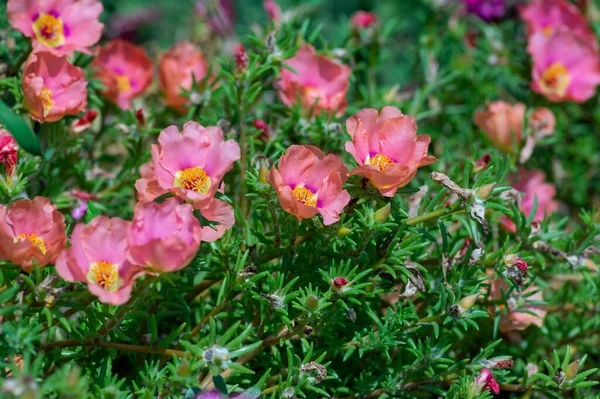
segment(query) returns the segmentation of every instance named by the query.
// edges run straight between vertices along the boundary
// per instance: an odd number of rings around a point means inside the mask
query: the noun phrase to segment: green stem
[[[49,350],[55,348],[62,348],[84,346],[88,346],[113,349],[132,352],[154,354],[168,356],[172,356],[183,357],[188,356],[186,352],[178,350],[134,345],[101,341],[97,339],[87,338],[80,341],[75,339],[52,342],[42,347],[43,350]]]
[[[462,213],[466,211],[462,208],[462,202],[459,202],[447,207],[425,214],[406,219],[405,223],[410,226],[429,221],[436,220],[441,217],[454,214]]]

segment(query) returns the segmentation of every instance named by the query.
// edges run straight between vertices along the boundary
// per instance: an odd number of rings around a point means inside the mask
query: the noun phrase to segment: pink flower
[[[26,36],[33,39],[33,48],[34,52],[46,50],[58,55],[72,55],[74,51],[90,53],[89,48],[98,42],[102,34],[103,24],[99,22],[99,17],[103,10],[102,3],[96,0],[60,0],[52,1],[8,0],[7,13],[10,24]]]
[[[510,153],[516,150],[515,145],[519,146],[522,140],[522,128],[524,121],[526,108],[524,104],[520,103],[512,105],[502,101],[499,101],[488,104],[486,110],[475,113],[474,120],[476,125],[485,132],[495,146],[502,151]]]
[[[32,118],[40,122],[55,122],[67,115],[76,115],[85,110],[87,103],[87,82],[81,69],[69,63],[66,56],[58,56],[46,51],[42,51],[30,55],[23,68],[23,89],[25,96],[25,104]]]
[[[485,388],[490,390],[496,394],[500,393],[500,386],[496,381],[491,371],[487,368],[480,369],[480,376],[475,378],[475,384],[481,388],[479,389]]]
[[[527,218],[532,213],[535,198],[537,195],[537,210],[532,222],[538,222],[543,220],[547,214],[549,215],[558,209],[558,203],[553,199],[556,194],[556,189],[553,184],[545,182],[545,175],[542,171],[534,170],[529,171],[520,167],[518,179],[511,187],[523,193],[522,203],[521,207]],[[506,219],[502,221],[504,227],[508,230],[514,232],[516,231],[516,225],[511,221]]]
[[[56,263],[56,271],[64,280],[72,282],[79,281],[87,284],[91,293],[99,298],[100,302],[116,305],[122,305],[129,300],[135,279],[142,273],[141,269],[130,263],[127,259],[128,244],[127,239],[127,231],[131,223],[118,218],[109,218],[105,216],[95,217],[88,225],[76,224],[70,239],[71,247],[62,252]]]
[[[199,248],[201,239],[201,231],[199,221],[194,217],[192,206],[188,204],[181,204],[176,198],[170,198],[160,204],[154,202],[138,203],[134,209],[134,216],[127,235],[129,246],[129,259],[131,263],[145,267],[154,272],[172,272],[185,268],[195,256]]]
[[[347,181],[348,173],[346,168],[338,157],[332,154],[325,156],[321,150],[314,146],[300,145],[291,145],[280,159],[277,170],[274,166],[270,171],[267,179],[270,185],[276,189],[280,204],[285,211],[291,213],[300,221],[305,218],[310,218],[319,213],[323,216],[323,225],[329,225],[335,223],[340,219],[340,214],[351,198],[347,191],[343,189],[343,184]]]
[[[239,70],[244,70],[248,67],[249,58],[242,44],[237,44],[234,49],[234,59],[235,57],[236,64]]]
[[[535,109],[531,115],[529,120],[529,124],[533,130],[536,135],[543,137],[548,136],[554,133],[555,128],[556,124],[556,119],[552,111],[547,108],[544,107]]]
[[[369,12],[360,10],[354,13],[351,18],[351,25],[355,28],[367,28],[377,23],[378,19],[376,14]]]
[[[263,5],[264,8],[267,14],[270,21],[279,22],[281,19],[281,9],[280,7],[275,0],[264,0]]]
[[[71,125],[71,131],[76,134],[79,134],[83,132],[88,130],[92,125],[98,114],[95,110],[89,109],[84,116],[75,121]]]
[[[212,227],[207,225],[202,227],[202,240],[208,242],[212,242],[222,237],[222,235],[234,225],[235,221],[234,211],[232,206],[224,201],[217,199],[213,197],[209,200],[205,202],[201,201],[195,203],[194,208],[200,211],[202,217],[211,222],[215,223]],[[224,184],[218,191],[223,192],[224,188]]]
[[[596,50],[588,44],[589,40],[584,41],[565,28],[557,28],[547,37],[542,31],[532,35],[529,40],[528,51],[533,58],[532,77],[532,82],[531,86],[534,91],[543,95],[552,102],[571,101],[582,103],[594,96],[597,86],[600,82],[600,64],[599,56]]]
[[[527,25],[529,37],[541,31],[548,38],[557,28],[565,28],[570,31],[576,36],[585,41],[591,46],[597,49],[597,40],[593,32],[590,28],[585,17],[575,5],[568,1],[564,0],[534,0],[520,10],[521,17]]]
[[[534,285],[530,285],[516,297],[509,297],[507,301],[509,305],[507,311],[502,313],[500,320],[499,328],[502,333],[508,333],[514,331],[520,331],[524,330],[532,324],[538,327],[542,327],[544,318],[547,313],[546,309],[539,305],[528,304],[528,302],[536,301],[543,301],[543,293]],[[509,286],[502,279],[494,279],[490,272],[490,292],[489,297],[491,300],[502,298],[502,292],[509,292]],[[493,306],[488,307],[488,312],[493,318],[495,310]],[[533,313],[518,312],[516,309],[522,309]],[[504,310],[504,305],[500,305],[500,310]]]
[[[316,54],[314,47],[306,44],[295,55],[284,63],[294,69],[296,73],[286,69],[281,69],[281,75],[278,83],[280,99],[291,108],[299,96],[303,108],[310,111],[312,116],[324,112],[331,113],[341,117],[347,106],[346,94],[349,86],[349,78],[351,71],[349,67],[325,56]]]
[[[206,202],[210,201],[218,189],[224,174],[233,167],[233,163],[240,158],[240,149],[238,144],[232,140],[224,141],[222,130],[218,127],[204,127],[195,122],[189,122],[184,125],[181,134],[175,126],[170,126],[161,132],[158,139],[159,144],[152,147],[152,167],[145,166],[142,171],[142,179],[137,180],[138,199],[142,201],[151,200],[162,193],[170,192],[186,200],[194,202],[199,201]]]
[[[100,78],[106,90],[102,93],[122,109],[131,109],[131,100],[141,95],[149,87],[152,82],[154,71],[154,67],[151,60],[148,57],[144,49],[124,40],[116,39],[108,43],[100,49],[92,64],[96,71],[96,77]]]
[[[10,132],[4,129],[0,129],[0,164],[4,165],[6,173],[8,177],[12,176],[15,170],[18,156],[18,144],[10,133]]]
[[[203,54],[190,42],[184,41],[172,47],[161,59],[159,67],[159,76],[161,89],[166,99],[167,105],[181,111],[188,105],[189,99],[182,95],[182,90],[191,91],[194,78],[197,83],[206,77],[209,66]]]
[[[364,176],[370,180],[383,196],[390,197],[394,195],[398,188],[404,187],[413,179],[419,167],[426,166],[438,160],[434,157],[427,155],[430,139],[429,135],[417,135],[417,125],[414,118],[404,115],[397,107],[385,106],[380,113],[374,109],[363,109],[346,121],[346,127],[348,134],[352,137],[352,142],[346,142],[345,148],[355,159],[359,165],[350,173]]]
[[[66,240],[64,216],[51,204],[49,199],[44,197],[36,197],[32,200],[27,199],[16,201],[8,206],[0,205],[0,243],[1,251],[8,260],[20,266],[26,271],[31,272],[34,266],[33,261],[40,267],[54,263],[61,252],[66,246]]]

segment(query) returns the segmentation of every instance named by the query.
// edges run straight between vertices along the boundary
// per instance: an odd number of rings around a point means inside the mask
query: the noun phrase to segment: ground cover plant
[[[600,216],[600,104],[596,89],[600,82],[600,6],[592,1],[544,0],[274,1],[7,0],[0,7],[0,398],[39,398],[594,398],[598,397]]]

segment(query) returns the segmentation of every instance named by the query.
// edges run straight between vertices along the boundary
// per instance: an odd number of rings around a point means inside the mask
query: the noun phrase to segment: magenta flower
[[[127,234],[129,246],[129,259],[131,263],[147,268],[152,272],[172,272],[185,268],[195,256],[199,248],[201,239],[201,231],[199,221],[194,217],[192,206],[188,204],[183,204],[173,197],[160,204],[154,202],[138,203],[134,209],[134,216]]]
[[[161,193],[171,192],[179,197],[192,202],[202,201],[201,207],[211,199],[220,186],[221,181],[226,172],[233,168],[233,163],[240,158],[240,149],[238,144],[232,140],[224,141],[222,130],[218,127],[205,127],[195,122],[187,122],[180,133],[174,125],[162,130],[158,138],[159,144],[152,147],[152,168],[144,167],[142,179],[137,180],[138,200],[151,200]]]
[[[0,164],[4,165],[6,173],[6,176],[11,177],[15,171],[18,157],[18,145],[16,141],[13,137],[10,132],[4,129],[0,129]]]
[[[22,84],[25,97],[25,105],[31,117],[40,122],[55,122],[67,115],[76,115],[85,110],[87,105],[87,82],[81,68],[75,66],[69,63],[66,56],[58,56],[46,51],[31,54],[25,64],[23,71],[23,80]]]
[[[505,13],[505,0],[463,0],[467,7],[468,12],[476,15],[482,19],[488,21],[502,17]]]
[[[345,148],[355,159],[359,165],[350,173],[362,175],[369,179],[382,195],[388,197],[393,196],[398,189],[408,184],[414,177],[418,168],[438,161],[435,157],[426,155],[431,138],[427,135],[417,135],[417,125],[414,118],[404,115],[397,107],[385,106],[380,113],[375,109],[363,109],[348,119],[346,123],[347,132],[352,138],[352,142],[346,142]]]
[[[89,48],[98,42],[102,34],[103,24],[99,22],[99,17],[103,10],[102,2],[95,0],[67,0],[53,1],[9,0],[7,6],[7,13],[10,24],[26,36],[33,39],[33,48],[34,52],[45,50],[57,55],[72,55],[74,51],[90,53]]]
[[[131,109],[131,100],[141,95],[149,87],[152,82],[154,71],[154,67],[152,62],[147,55],[144,49],[129,42],[119,39],[115,39],[101,48],[93,62],[93,67],[96,71],[96,77],[101,79],[106,89],[103,93],[108,99],[117,105],[122,109]]]
[[[532,89],[536,92],[542,94],[549,100],[554,102],[569,101],[581,103],[589,99],[595,95],[596,87],[600,82],[600,61],[598,53],[594,48],[588,44],[589,40],[583,41],[564,27],[555,29],[549,36],[542,32],[536,33],[529,38],[528,51],[533,58],[532,79]]]
[[[520,15],[527,26],[529,36],[541,32],[548,38],[557,28],[564,28],[580,39],[596,49],[598,48],[597,40],[585,17],[574,4],[566,0],[534,0],[520,10]]]
[[[15,264],[21,266],[23,270],[30,272],[34,267],[34,261],[40,268],[49,264],[53,264],[66,246],[65,222],[64,217],[46,197],[36,197],[32,200],[26,199],[17,201],[7,206],[0,205],[0,252],[9,260]]]
[[[296,73],[286,69],[281,69],[280,78],[278,82],[279,95],[284,104],[290,107],[300,98],[302,107],[307,110],[313,115],[325,112],[341,116],[345,110],[347,105],[346,95],[349,85],[349,78],[351,71],[349,67],[325,56],[316,54],[314,47],[306,44],[295,55],[284,63],[294,69]]]
[[[362,29],[368,28],[378,23],[378,18],[376,14],[369,12],[360,10],[356,12],[352,15],[350,20],[351,26],[355,28]]]
[[[500,386],[496,381],[491,371],[486,368],[480,369],[480,376],[475,378],[475,384],[478,385],[481,389],[485,388],[490,390],[496,394],[500,393]]]
[[[269,172],[268,181],[271,186],[276,189],[281,206],[287,212],[291,213],[300,221],[305,218],[310,218],[319,213],[323,216],[323,225],[329,225],[338,221],[343,208],[347,205],[350,199],[349,193],[343,189],[343,184],[347,181],[348,173],[346,168],[338,157],[332,154],[325,156],[321,150],[314,146],[302,145],[291,145],[280,159],[277,170],[274,166]]]
[[[127,232],[131,223],[118,218],[109,218],[105,216],[100,216],[93,219],[88,225],[76,224],[70,239],[71,247],[62,252],[56,263],[56,271],[64,280],[72,282],[79,281],[87,284],[89,291],[102,302],[114,305],[122,305],[129,300],[135,279],[143,273],[141,269],[128,261],[127,256],[128,249]]]

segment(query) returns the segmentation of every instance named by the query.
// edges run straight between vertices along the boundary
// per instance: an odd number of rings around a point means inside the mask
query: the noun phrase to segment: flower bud
[[[337,237],[343,238],[344,237],[348,236],[352,231],[352,230],[346,227],[343,226],[339,228],[336,233]]]
[[[573,380],[576,376],[578,372],[580,364],[580,359],[570,363],[564,370],[565,376],[567,380]]]
[[[493,375],[491,371],[487,368],[483,368],[480,372],[480,376],[475,378],[474,384],[481,389],[485,388],[490,390],[496,394],[500,393],[500,388]]]
[[[528,267],[528,265],[526,261],[519,257],[515,254],[511,254],[504,256],[504,258],[503,259],[507,267],[514,267],[516,266],[520,271],[525,272],[527,271]]]
[[[92,125],[98,114],[95,110],[89,109],[84,116],[75,121],[71,125],[71,132],[75,134],[79,134],[83,132],[88,130]]]
[[[334,289],[338,291],[342,290],[343,288],[344,287],[349,284],[349,282],[346,278],[342,277],[336,277],[332,280],[331,284]]]
[[[473,306],[480,295],[480,293],[478,293],[465,297],[461,300],[459,304],[462,309],[467,310],[468,310]]]
[[[382,223],[386,221],[390,213],[391,209],[391,204],[389,203],[383,207],[376,211],[374,215],[374,220],[379,223]]]
[[[365,29],[370,27],[374,25],[378,22],[378,18],[376,14],[369,12],[360,10],[356,12],[352,15],[350,23],[353,28],[358,29]]]
[[[267,184],[268,169],[265,167],[264,163],[261,163],[259,170],[258,181],[263,184]]]
[[[249,58],[244,48],[241,44],[237,44],[234,49],[234,55],[237,66],[239,70],[244,70],[248,67]]]
[[[478,173],[486,169],[489,165],[491,158],[490,154],[489,153],[485,153],[482,157],[478,159],[475,163],[474,172]]]
[[[142,127],[145,126],[146,122],[146,121],[143,110],[141,108],[136,111],[136,120],[138,124],[138,126]]]
[[[559,387],[564,383],[566,379],[566,375],[563,370],[562,368],[558,368],[552,378],[553,381],[556,382]]]
[[[265,121],[261,120],[255,120],[253,123],[254,127],[262,131],[262,132],[258,137],[258,139],[264,142],[268,141],[270,137],[270,132],[269,127]]]
[[[495,182],[479,187],[476,191],[476,195],[479,199],[484,200],[486,200],[492,193],[496,185],[496,183]]]
[[[319,298],[314,295],[310,295],[305,299],[304,306],[310,311],[314,311],[318,309],[319,305]]]

